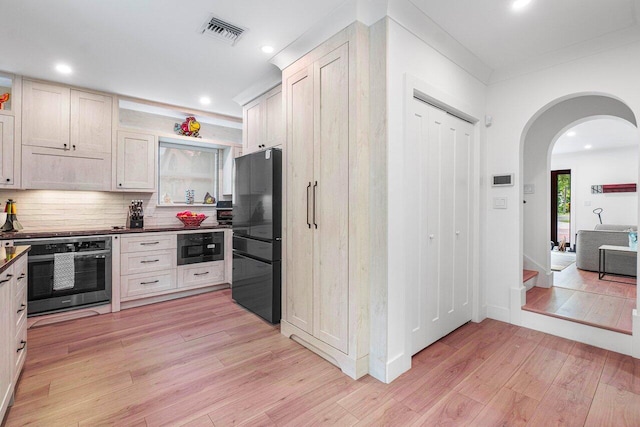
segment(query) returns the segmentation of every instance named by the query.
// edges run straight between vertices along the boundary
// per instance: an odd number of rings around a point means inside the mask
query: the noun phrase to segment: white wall
[[[545,106],[558,99],[576,93],[596,93],[609,94],[625,102],[638,117],[640,113],[640,93],[637,89],[640,70],[640,43],[634,43],[620,48],[570,62],[489,86],[487,94],[487,114],[494,116],[493,125],[487,129],[486,139],[487,149],[487,176],[497,173],[514,172],[518,178],[522,172],[521,157],[521,141],[523,133],[533,117]],[[510,302],[510,289],[517,286],[521,280],[522,262],[520,248],[522,244],[522,183],[517,180],[515,186],[488,190],[487,203],[494,196],[506,196],[509,200],[508,210],[486,209],[487,237],[484,242],[486,274],[487,314],[496,319],[518,323],[518,319],[512,317]],[[505,252],[504,248],[515,248]]]
[[[416,266],[407,265],[405,253],[407,239],[422,238],[416,235],[413,226],[402,219],[405,203],[413,195],[404,193],[404,181],[411,178],[412,171],[408,171],[403,167],[404,147],[405,104],[407,96],[405,82],[412,80],[421,84],[421,91],[455,108],[479,119],[484,116],[485,94],[485,85],[421,40],[397,22],[403,22],[401,16],[393,16],[388,22],[387,104],[388,108],[388,208],[390,212],[388,230],[388,280],[387,313],[388,319],[386,380],[390,381],[409,367],[411,362],[406,322],[407,307],[406,298],[406,271]],[[476,161],[480,153],[480,126],[476,125]],[[380,378],[380,372],[372,372],[376,377]],[[479,210],[476,199],[475,213]],[[476,178],[479,172],[477,166],[475,170]]]
[[[552,155],[551,162],[551,170],[571,169],[571,230],[572,242],[575,243],[575,233],[579,230],[592,230],[599,222],[598,217],[593,213],[594,209],[599,207],[604,209],[602,216],[603,223],[610,224],[635,225],[637,221],[638,200],[637,193],[623,193],[591,194],[591,185],[612,184],[637,183],[638,179],[638,146],[606,150],[592,151]]]

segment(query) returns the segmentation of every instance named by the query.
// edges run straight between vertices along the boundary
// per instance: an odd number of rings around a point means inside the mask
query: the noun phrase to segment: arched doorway
[[[521,225],[521,249],[523,268],[539,271],[536,286],[549,287],[553,284],[553,274],[550,267],[549,250],[549,237],[551,230],[551,205],[550,194],[551,180],[549,171],[552,147],[560,136],[570,128],[580,123],[602,117],[616,118],[627,122],[637,128],[637,119],[629,106],[619,99],[606,94],[582,93],[567,96],[556,100],[541,108],[527,123],[521,137],[521,201],[520,213]],[[521,320],[526,320],[521,308],[526,298],[524,286],[519,286],[512,294],[512,309],[516,310]],[[522,321],[523,326],[527,326],[526,321]],[[564,333],[568,338],[572,334]],[[524,194],[525,186],[528,191]]]

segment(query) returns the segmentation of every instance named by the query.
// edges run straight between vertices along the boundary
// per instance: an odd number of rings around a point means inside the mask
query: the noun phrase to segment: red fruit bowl
[[[204,220],[209,217],[203,215],[195,216],[178,216],[177,214],[177,218],[183,223],[185,227],[199,227]]]

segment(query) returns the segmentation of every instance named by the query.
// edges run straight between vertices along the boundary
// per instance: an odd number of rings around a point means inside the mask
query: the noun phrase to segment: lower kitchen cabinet
[[[27,257],[26,252],[0,275],[0,421],[3,419],[14,391],[26,358],[27,346],[27,306]]]
[[[196,229],[183,232],[138,233],[118,236],[120,248],[119,263],[114,281],[114,287],[119,284],[121,308],[129,308],[166,299],[175,298],[175,294],[181,293],[177,296],[187,296],[190,292],[197,293],[199,289],[216,287],[215,289],[226,287],[229,281],[226,277],[227,270],[225,260],[205,262],[182,265],[177,265],[178,253],[177,245],[178,235],[186,233],[200,233],[204,231]],[[227,243],[225,238],[225,259],[231,259],[231,245]],[[229,236],[232,230],[221,230],[216,233],[224,233]]]
[[[203,263],[179,266],[178,269],[178,288],[189,288],[198,287],[222,283],[225,281],[225,261],[214,261]]]
[[[121,283],[121,301],[127,301],[133,299],[155,295],[176,288],[176,274],[175,269],[157,272],[137,274],[133,275],[122,276]]]

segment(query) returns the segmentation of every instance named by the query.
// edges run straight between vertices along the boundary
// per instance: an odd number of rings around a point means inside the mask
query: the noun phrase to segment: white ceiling
[[[638,147],[640,140],[639,130],[629,123],[622,120],[605,118],[607,119],[595,119],[579,124],[568,130],[559,138],[553,148],[553,155],[580,152],[588,152],[627,147]],[[571,132],[575,132],[575,136],[567,136]],[[592,146],[589,150],[584,147],[588,145]]]
[[[77,0],[0,0],[0,70],[147,99],[235,116],[241,116],[241,107],[232,100],[256,87],[266,89],[280,80],[280,70],[269,61],[289,46],[324,25],[343,11],[378,6],[387,0],[249,0],[121,0],[99,1]],[[639,11],[640,0],[534,0],[524,9],[516,13],[511,8],[512,0],[388,0],[415,4],[417,16],[421,12],[463,46],[462,50],[492,71],[491,78],[477,76],[481,81],[489,82],[546,66],[640,39]],[[234,48],[197,34],[198,30],[210,13],[249,30]],[[53,69],[55,63],[63,61],[75,68],[71,76],[62,76]],[[201,96],[209,96],[213,101],[207,108],[197,102]],[[259,48],[267,43],[275,48],[274,54],[264,54]]]

